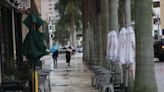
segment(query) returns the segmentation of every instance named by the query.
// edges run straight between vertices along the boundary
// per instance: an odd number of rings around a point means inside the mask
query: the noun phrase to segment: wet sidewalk
[[[68,66],[65,60],[65,56],[63,55],[60,56],[58,60],[58,63],[57,67],[54,68],[50,74],[50,78],[52,90],[51,92],[98,92],[95,88],[91,87],[91,72],[87,69],[83,63],[82,58],[82,54],[76,53],[78,54],[73,55],[71,59],[71,64],[72,65]],[[53,68],[52,62],[52,58],[49,58],[49,65],[50,63],[52,64],[48,66],[52,66],[50,67]]]
[[[51,92],[98,92],[95,88],[91,87],[91,73],[85,66],[82,61],[82,54],[77,53],[77,54],[72,57],[71,61],[71,65],[72,66],[68,67],[66,62],[65,59],[65,55],[60,55],[60,57],[58,59],[58,66],[54,68],[53,64],[53,60],[51,56],[52,55],[49,55],[45,56],[43,61],[45,61],[43,67],[45,69],[50,69],[52,70],[50,74],[50,78],[52,90]],[[158,88],[158,92],[163,92],[163,87],[164,83],[163,78],[164,80],[164,62],[159,62],[155,63],[155,72],[157,83]]]

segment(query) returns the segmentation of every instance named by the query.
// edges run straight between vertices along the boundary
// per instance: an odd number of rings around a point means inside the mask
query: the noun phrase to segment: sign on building
[[[31,6],[30,1],[32,0],[19,0],[19,4],[18,8],[21,9],[29,9]]]

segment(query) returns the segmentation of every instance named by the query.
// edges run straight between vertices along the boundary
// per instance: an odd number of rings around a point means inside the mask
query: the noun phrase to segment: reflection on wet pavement
[[[155,65],[155,70],[156,80],[157,84],[158,92],[164,92],[164,86],[163,88],[164,84],[164,62],[156,62]]]
[[[91,86],[91,74],[89,70],[83,65],[82,58],[82,54],[77,54],[73,56],[71,62],[71,66],[67,66],[67,64],[64,59],[58,60],[58,64],[56,68],[51,72],[50,76],[51,80],[52,92],[98,92],[97,90],[92,87]]]

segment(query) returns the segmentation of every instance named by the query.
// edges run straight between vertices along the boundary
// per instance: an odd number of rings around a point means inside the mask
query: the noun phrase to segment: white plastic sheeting
[[[127,44],[126,46],[127,40],[127,35],[126,37],[127,31],[125,27],[124,27],[122,28],[121,28],[119,36],[119,38],[118,43],[119,41],[118,45],[119,43],[118,48],[118,52],[117,57],[118,61],[119,61],[123,64],[127,63],[126,62],[126,54],[127,46],[126,48]]]
[[[115,30],[109,32],[107,38],[107,51],[106,58],[110,61],[118,61],[123,64],[131,64],[135,62],[135,34],[133,29],[132,26],[128,26],[127,29],[125,27],[121,28],[119,35],[119,37],[117,37],[117,34]]]
[[[131,64],[135,62],[135,46],[136,48],[135,43],[135,34],[133,29],[132,26],[128,26],[127,29],[126,38],[127,36],[126,46],[127,44],[126,57],[126,63]]]
[[[115,30],[112,30],[114,31],[110,31],[108,34],[107,39],[107,52],[106,57],[110,62],[110,60],[115,61],[116,61],[117,56],[118,44],[118,39],[117,34]]]

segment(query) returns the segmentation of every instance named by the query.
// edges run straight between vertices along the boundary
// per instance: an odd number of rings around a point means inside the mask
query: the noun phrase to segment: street
[[[164,88],[163,85],[164,87],[164,62],[155,62],[155,71],[156,79],[158,90],[158,92],[163,92]]]

